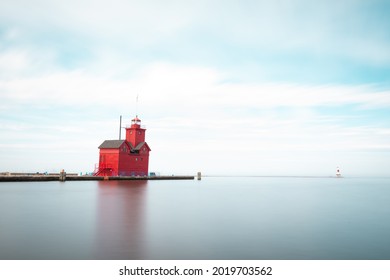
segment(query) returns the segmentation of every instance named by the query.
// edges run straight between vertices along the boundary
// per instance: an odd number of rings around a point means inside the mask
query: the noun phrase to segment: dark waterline
[[[303,259],[390,259],[390,178],[358,178],[262,177],[207,177],[200,181],[116,181],[5,183],[0,183],[0,259]]]

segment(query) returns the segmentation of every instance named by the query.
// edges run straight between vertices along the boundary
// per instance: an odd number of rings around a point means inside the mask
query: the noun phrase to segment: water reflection
[[[390,259],[390,224],[388,220],[390,213],[390,196],[389,179],[347,179],[297,178],[293,179],[279,178],[209,178],[199,181],[111,181],[20,183],[0,184],[0,259]]]
[[[144,258],[145,236],[145,224],[144,226],[146,203],[147,181],[103,181],[99,182],[98,187],[96,230],[95,259],[140,259]]]

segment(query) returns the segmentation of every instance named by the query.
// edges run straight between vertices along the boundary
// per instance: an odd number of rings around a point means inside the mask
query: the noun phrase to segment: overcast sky
[[[0,8],[0,171],[57,172],[63,168],[69,172],[91,172],[98,161],[98,146],[105,140],[118,138],[119,116],[123,115],[124,124],[128,124],[137,113],[147,129],[146,139],[151,149],[150,170],[167,174],[194,174],[198,171],[212,175],[334,175],[338,165],[345,176],[372,175],[390,175],[390,1],[358,0],[201,1],[165,1],[3,0]]]

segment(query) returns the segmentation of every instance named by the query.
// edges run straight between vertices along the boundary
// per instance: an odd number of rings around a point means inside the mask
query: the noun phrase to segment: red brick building
[[[94,176],[147,176],[148,174],[149,156],[150,148],[145,141],[145,128],[141,127],[141,120],[136,116],[132,121],[130,127],[126,127],[126,140],[105,140],[99,147],[100,151],[99,156],[99,162],[98,166],[95,170]]]

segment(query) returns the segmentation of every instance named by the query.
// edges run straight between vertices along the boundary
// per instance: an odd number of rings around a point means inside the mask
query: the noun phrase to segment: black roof
[[[136,150],[140,150],[140,148],[147,142],[140,142],[134,149]]]
[[[97,148],[102,149],[117,149],[127,140],[106,140]],[[150,149],[146,142],[141,142],[135,147],[134,148],[130,142],[127,142],[131,149],[136,151],[140,150],[143,145],[147,145],[148,149],[150,150]]]
[[[124,140],[106,140],[97,148],[101,149],[105,149],[103,148],[109,149],[113,149],[118,148],[126,141]]]

